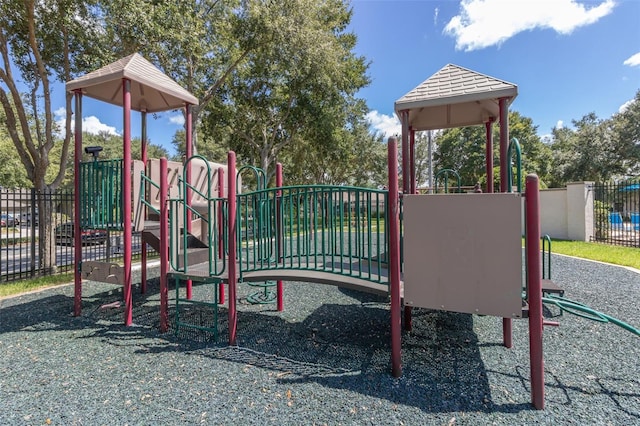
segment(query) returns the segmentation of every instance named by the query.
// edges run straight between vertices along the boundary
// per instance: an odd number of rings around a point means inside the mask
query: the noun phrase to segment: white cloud
[[[400,122],[395,115],[386,115],[374,110],[369,112],[366,117],[370,124],[377,134],[381,134],[387,137],[395,135],[400,135],[402,130]]]
[[[111,135],[121,135],[117,131],[115,127],[102,123],[99,118],[94,116],[84,117],[82,124],[82,130],[87,133],[94,134],[98,134],[102,132],[105,132]],[[58,127],[58,136],[62,137],[64,133],[66,116],[66,108],[60,107],[54,111],[55,120]],[[72,131],[74,130],[75,126],[74,118],[72,118],[71,127]]]
[[[434,16],[433,18],[434,26],[437,26],[438,24],[439,9],[437,6],[434,11]]]
[[[596,6],[588,8],[574,0],[556,0],[552,1],[526,0],[462,0],[460,14],[453,17],[444,28],[444,33],[456,38],[456,50],[470,51],[501,44],[508,39],[521,32],[538,28],[543,29],[552,29],[560,34],[569,34],[576,28],[591,24],[612,12],[615,5],[615,0],[605,0]]]
[[[563,120],[558,120],[555,127],[556,129],[560,129],[564,128],[564,124]]]
[[[618,112],[621,113],[625,112],[630,106],[632,104],[635,102],[635,99],[631,99],[623,104],[619,107]]]
[[[53,112],[55,119],[58,121],[65,118],[66,110],[66,108],[64,107],[60,107]]]
[[[626,59],[623,64],[626,65],[633,67],[636,66],[640,66],[640,52],[639,52]]]
[[[102,132],[105,132],[111,135],[119,135],[115,127],[107,125],[101,122],[96,116],[90,116],[83,118],[82,126],[83,132],[94,134],[98,134]]]
[[[179,114],[175,114],[169,117],[169,122],[172,124],[180,126],[184,126],[185,122],[185,119],[183,114],[181,113]]]

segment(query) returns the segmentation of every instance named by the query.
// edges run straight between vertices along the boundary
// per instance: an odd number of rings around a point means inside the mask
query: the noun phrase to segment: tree
[[[585,115],[582,119],[571,121],[576,130],[566,128],[554,129],[552,147],[553,153],[554,175],[553,179],[554,185],[561,185],[573,181],[591,180],[598,181],[607,180],[613,176],[624,173],[623,164],[619,155],[609,120],[598,119],[594,112]]]
[[[454,169],[461,177],[462,185],[473,185],[477,182],[480,182],[485,173],[485,142],[486,138],[484,126],[473,126],[469,127],[455,128],[444,130],[436,139],[436,144],[437,148],[434,154],[434,177],[441,169]]]
[[[352,15],[342,1],[287,0],[286,6],[275,7],[269,2],[254,2],[247,11],[252,17],[256,14],[260,16],[263,32],[271,35],[270,42],[249,52],[245,61],[232,71],[226,84],[221,88],[222,102],[212,103],[207,112],[208,128],[213,139],[229,141],[229,146],[252,163],[266,170],[271,167],[284,148],[291,149],[293,144],[337,144],[340,133],[335,130],[346,126],[351,115],[364,113],[361,104],[353,95],[368,82],[365,59],[354,55],[355,35],[344,31]]]
[[[456,170],[460,174],[463,185],[472,185],[478,182],[486,182],[486,163],[485,159],[486,143],[486,126],[475,126],[444,130],[436,139],[437,150],[434,156],[435,171],[445,168]],[[523,176],[529,172],[536,172],[540,178],[543,186],[549,175],[550,169],[551,151],[541,140],[537,133],[537,127],[530,118],[523,116],[516,111],[509,111],[509,131],[511,139],[516,138],[521,146]],[[493,145],[494,165],[499,166],[499,132],[498,125],[494,123],[493,136]],[[499,174],[494,173],[494,182],[499,186]]]
[[[7,132],[6,121],[3,110],[0,109],[0,164],[2,164],[2,168],[0,168],[0,187],[5,188],[23,188],[29,186],[27,177],[19,158],[15,154],[15,148]]]
[[[638,90],[633,100],[627,106],[624,111],[614,115],[611,120],[611,125],[617,153],[620,157],[622,174],[628,176],[640,175],[640,90]]]
[[[509,131],[511,139],[516,138],[520,144],[522,161],[522,176],[523,180],[527,173],[536,173],[540,179],[541,187],[545,188],[550,177],[552,163],[552,153],[550,147],[543,142],[537,133],[538,127],[534,125],[531,118],[522,116],[518,111],[509,111]],[[523,187],[525,182],[522,182]]]
[[[307,140],[302,140],[292,145],[286,153],[281,155],[285,170],[288,184],[317,184],[350,185],[364,187],[380,187],[386,184],[387,180],[386,157],[386,147],[382,136],[377,136],[369,133],[368,124],[365,120],[361,119],[351,125],[337,130],[332,144],[315,144]]]
[[[5,0],[0,5],[0,103],[3,109],[7,131],[28,178],[37,191],[55,190],[64,180],[71,138],[71,95],[66,94],[66,129],[60,141],[51,105],[52,81],[57,80],[64,82],[93,65],[91,60],[102,53],[98,47],[101,33],[91,14],[91,3],[74,0],[54,0],[43,2],[32,0]],[[51,224],[45,220],[41,220],[39,234],[41,268],[46,269],[55,267],[54,254],[50,252]],[[51,175],[51,152],[57,145],[61,145],[59,162],[55,162],[57,170]],[[52,206],[42,202],[38,207],[42,218],[50,217]]]

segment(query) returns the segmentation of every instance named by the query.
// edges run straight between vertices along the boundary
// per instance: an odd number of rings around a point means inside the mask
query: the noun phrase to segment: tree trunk
[[[38,246],[39,254],[39,268],[41,275],[51,275],[57,273],[54,229],[55,207],[52,197],[51,191],[47,190],[36,190],[36,194],[38,213],[38,222],[39,242]]]

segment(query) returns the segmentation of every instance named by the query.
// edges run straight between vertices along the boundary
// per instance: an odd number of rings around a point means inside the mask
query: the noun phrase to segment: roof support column
[[[411,156],[409,142],[409,110],[404,110],[400,112],[401,116],[402,132],[402,183],[403,193],[411,193],[411,183],[410,160]]]
[[[415,195],[417,186],[416,185],[416,176],[415,153],[415,130],[411,127],[409,127],[410,139],[410,171],[411,175],[410,186],[410,193]]]
[[[80,167],[82,147],[82,90],[74,90],[75,104],[75,114],[74,121],[75,125],[74,142],[74,190],[76,195],[74,198],[74,230],[80,229],[80,197],[81,193],[80,186]],[[81,315],[82,282],[81,273],[82,249],[80,232],[74,232],[74,253],[76,266],[74,270],[74,316]]]
[[[124,78],[122,82],[123,86],[123,164],[122,189],[123,198],[122,202],[123,214],[123,224],[124,286],[123,290],[125,307],[124,314],[124,324],[129,327],[132,323],[132,278],[131,274],[132,244],[132,191],[131,168],[132,164],[131,145],[131,80]]]
[[[141,112],[141,159],[143,163],[143,167],[146,171],[147,155],[147,112],[144,108]],[[146,268],[147,260],[147,243],[141,238],[141,285],[140,290],[142,294],[146,294],[147,266]],[[147,219],[145,208],[144,213],[143,221]]]
[[[500,129],[500,192],[507,192],[508,190],[507,174],[510,161],[507,154],[509,141],[509,127],[507,98],[500,98],[499,101]]]
[[[486,155],[485,153],[486,161],[486,184],[485,193],[494,193],[493,172],[493,123],[496,119],[494,117],[490,117],[488,121],[485,123],[486,131]]]
[[[388,147],[388,202],[387,213],[388,217],[389,253],[389,280],[391,304],[391,353],[392,375],[399,378],[402,374],[401,355],[401,327],[402,329],[400,286],[401,279],[400,262],[401,264],[400,253],[399,203],[397,167],[397,141],[395,137],[390,137],[387,143]],[[407,156],[403,154],[403,160]]]
[[[509,127],[507,98],[499,98],[500,130],[500,192],[508,192],[508,182],[507,173],[510,166],[510,160],[508,157]],[[508,348],[512,347],[512,318],[503,318],[503,345]]]
[[[186,161],[193,155],[192,136],[192,105],[187,103],[185,106],[185,147]],[[189,162],[185,171],[184,171],[187,184],[186,191],[186,202],[187,206],[191,207],[191,194],[192,192],[189,186],[192,184],[191,175],[191,162]],[[192,229],[191,211],[187,208],[186,215],[186,221],[185,226],[187,232],[191,233]],[[192,296],[192,280],[186,280],[186,298],[191,300]]]

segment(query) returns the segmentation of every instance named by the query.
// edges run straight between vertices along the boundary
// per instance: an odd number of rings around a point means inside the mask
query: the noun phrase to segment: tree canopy
[[[486,183],[485,153],[486,145],[486,129],[484,125],[449,129],[445,130],[436,137],[436,151],[434,155],[434,171],[447,168],[457,171],[460,175],[463,185],[471,186],[478,182]],[[510,138],[516,138],[521,146],[522,154],[522,167],[523,173],[534,172],[538,174],[543,183],[548,179],[550,169],[551,151],[541,140],[537,133],[537,126],[533,125],[533,120],[520,114],[516,111],[509,111],[509,124]],[[499,158],[499,124],[493,124],[493,146],[494,164],[497,169]],[[499,173],[495,173],[494,184],[499,189]]]

